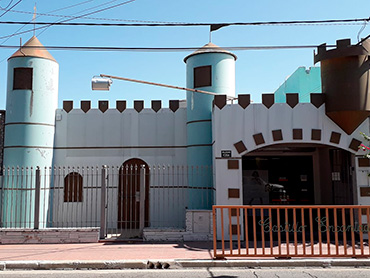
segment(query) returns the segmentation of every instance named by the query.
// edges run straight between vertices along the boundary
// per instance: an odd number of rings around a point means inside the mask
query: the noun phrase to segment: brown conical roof
[[[48,59],[56,62],[56,61],[53,57],[46,49],[37,38],[37,37],[34,36],[29,40],[12,55],[8,60],[16,57],[36,57]]]
[[[187,59],[192,56],[199,54],[208,53],[225,53],[233,56],[236,61],[237,58],[238,57],[234,54],[216,45],[211,42],[210,42],[194,52],[190,54],[184,58],[184,62],[186,63]]]

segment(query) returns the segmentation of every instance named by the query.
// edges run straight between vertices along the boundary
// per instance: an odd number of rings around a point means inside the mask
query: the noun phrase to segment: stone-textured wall
[[[158,229],[149,228],[145,228],[143,232],[143,237],[145,241],[170,241],[174,242],[189,241],[213,241],[213,232],[212,211],[206,210],[186,210],[186,229],[178,229],[170,228],[166,229],[162,228]]]
[[[38,230],[30,229],[0,229],[0,244],[25,244],[48,243],[87,243],[98,242],[99,238],[99,228],[83,228],[79,229],[68,228],[64,229],[42,229]]]

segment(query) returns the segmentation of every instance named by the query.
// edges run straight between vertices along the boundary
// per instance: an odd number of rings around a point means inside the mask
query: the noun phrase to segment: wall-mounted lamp
[[[94,76],[92,79],[91,83],[92,87],[92,90],[109,91],[111,84],[113,83],[112,79],[106,77],[98,76]]]
[[[187,88],[164,84],[151,82],[147,81],[133,79],[122,77],[100,74],[100,76],[94,76],[92,79],[92,90],[101,90],[108,91],[110,87],[110,85],[113,83],[112,79],[122,80],[127,81],[145,84],[164,87],[169,88],[188,91],[194,92],[211,95],[217,95],[216,93],[212,92],[195,89]],[[227,98],[232,100],[237,98],[229,96],[228,96],[227,97]]]

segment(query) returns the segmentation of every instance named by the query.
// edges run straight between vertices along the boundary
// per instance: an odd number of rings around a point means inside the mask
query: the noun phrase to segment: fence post
[[[100,225],[100,239],[104,239],[106,235],[106,212],[107,204],[106,199],[107,179],[107,167],[108,166],[104,165],[102,167],[102,174],[101,179],[102,177],[101,184],[101,206]]]
[[[145,224],[145,197],[146,199],[145,192],[145,165],[141,165],[140,170],[140,209],[139,218],[140,216],[139,223],[139,228],[142,234]]]
[[[41,175],[39,166],[38,165],[36,169],[35,184],[35,202],[34,221],[34,229],[39,229],[39,225],[40,209],[40,201],[41,185],[40,183],[41,179]]]

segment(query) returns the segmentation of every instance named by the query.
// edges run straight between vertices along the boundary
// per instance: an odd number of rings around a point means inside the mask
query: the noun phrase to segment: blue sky
[[[77,108],[80,100],[92,100],[92,107],[97,107],[97,100],[108,100],[113,108],[117,99],[128,101],[128,106],[132,107],[132,100],[145,100],[145,107],[150,107],[150,100],[163,100],[163,106],[167,108],[169,99],[185,99],[185,93],[181,91],[119,81],[114,81],[110,92],[92,92],[91,87],[91,77],[102,73],[180,86],[185,86],[185,66],[183,59],[190,51],[180,52],[149,53],[137,52],[90,52],[50,50],[60,67],[59,90],[59,108],[64,100],[74,100]],[[184,1],[162,0],[137,0],[131,3],[90,16],[93,17],[126,20],[135,20],[169,22],[237,22],[338,19],[355,18],[366,18],[370,16],[370,1],[315,0],[307,1],[290,0],[286,1],[210,0],[190,0]],[[105,46],[132,47],[201,47],[209,41],[209,27],[87,27],[53,26],[42,32],[36,31],[37,38],[46,46]],[[336,39],[351,38],[353,43],[357,42],[357,37],[362,25],[321,25],[319,26],[254,26],[226,27],[212,33],[212,42],[221,46],[317,45],[322,43],[335,44]],[[236,93],[244,94],[249,93],[255,102],[259,102],[262,93],[275,91],[298,66],[313,67],[313,49],[300,50],[271,50],[233,51],[238,57],[236,64]],[[61,1],[37,0],[37,13],[48,13],[55,10],[54,15],[78,15],[121,3],[126,1],[98,0],[67,0]],[[35,1],[23,0],[11,11],[0,17],[0,21],[31,21]],[[7,59],[16,49],[0,49],[0,109],[5,109]],[[19,45],[20,37],[24,43],[32,36],[32,32],[12,37],[6,42],[0,39],[1,45]],[[1,24],[0,29],[0,37],[12,34],[22,26]],[[39,16],[36,21],[54,22],[61,17]],[[111,22],[79,18],[71,22]],[[364,37],[370,34],[370,28],[366,27],[359,36]],[[5,8],[11,0],[0,0],[0,7]],[[22,31],[31,29],[31,26],[25,26]],[[83,3],[71,8],[64,7]],[[97,8],[87,11],[82,11],[93,7]]]

